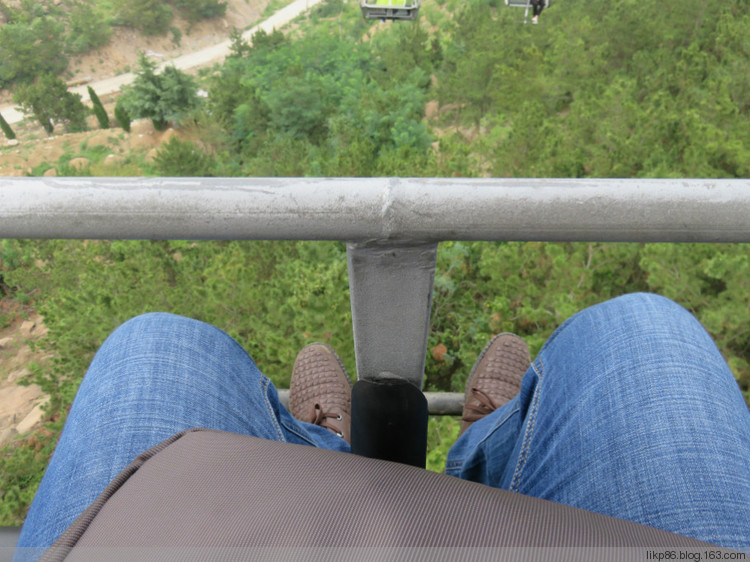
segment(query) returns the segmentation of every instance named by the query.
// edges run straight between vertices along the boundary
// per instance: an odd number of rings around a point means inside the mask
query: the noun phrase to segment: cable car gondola
[[[360,0],[360,8],[365,19],[396,20],[412,20],[416,19],[419,11],[420,4],[420,0]]]
[[[528,19],[528,15],[529,11],[532,6],[531,0],[505,0],[506,5],[510,7],[515,7],[524,8],[525,10],[523,23],[527,23]],[[548,8],[551,0],[544,0],[543,4],[543,8]]]

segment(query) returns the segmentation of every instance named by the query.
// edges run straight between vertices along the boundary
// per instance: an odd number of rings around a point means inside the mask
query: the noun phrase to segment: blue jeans
[[[589,308],[566,321],[549,340],[523,379],[521,392],[515,399],[476,423],[458,439],[448,455],[448,474],[626,519],[729,547],[750,548],[750,414],[733,376],[708,334],[687,311],[661,296],[633,294]],[[344,451],[350,446],[328,430],[294,420],[279,402],[275,388],[238,344],[218,329],[200,322],[162,313],[140,316],[125,323],[110,336],[96,355],[80,387],[59,442],[24,525],[18,546],[48,547],[134,457],[177,432],[192,427],[203,427]]]

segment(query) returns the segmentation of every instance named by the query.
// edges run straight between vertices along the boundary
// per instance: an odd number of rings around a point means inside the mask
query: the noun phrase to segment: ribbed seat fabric
[[[647,548],[710,547],[704,543],[606,516],[457,479],[410,466],[353,455],[210,430],[194,429],[178,434],[136,458],[45,554],[44,560],[189,560],[260,559],[383,560],[489,559],[528,560],[645,560]]]

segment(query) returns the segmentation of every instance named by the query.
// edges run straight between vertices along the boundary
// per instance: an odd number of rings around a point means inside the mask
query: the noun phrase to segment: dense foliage
[[[747,177],[750,173],[750,128],[748,122],[750,91],[748,60],[750,53],[750,7],[744,1],[688,0],[675,4],[629,0],[596,3],[568,0],[554,4],[543,14],[540,26],[513,25],[512,9],[495,18],[488,4],[475,3],[456,17],[441,70],[439,96],[444,103],[455,103],[463,121],[473,121],[484,129],[485,139],[477,156],[495,176],[602,177]]]
[[[11,9],[0,3],[6,22],[0,29],[0,87],[7,87],[17,83],[30,82],[40,73],[48,72],[54,74],[62,72],[67,66],[64,45],[64,27],[52,14],[47,12],[43,4],[25,0],[19,9]]]
[[[398,29],[396,39],[380,52],[371,43],[355,42],[352,38],[331,36],[327,31],[311,33],[293,42],[279,33],[255,35],[252,48],[235,42],[235,54],[224,65],[210,88],[209,106],[212,116],[224,125],[226,133],[232,141],[232,149],[219,164],[230,162],[239,173],[251,175],[385,175],[398,172],[393,168],[406,162],[425,160],[431,137],[422,121],[430,68],[387,66],[389,51],[423,50],[427,35],[417,27]]]
[[[202,19],[218,17],[225,15],[227,3],[216,0],[174,0],[165,3],[161,0],[114,0],[116,23],[136,28],[146,35],[164,34],[168,29],[173,17],[172,5],[180,11],[190,23],[194,23]]]
[[[592,3],[575,0],[553,3],[536,26],[518,24],[519,12],[492,0],[463,4],[453,0],[425,2],[420,23],[372,27],[360,18],[355,5],[328,0],[315,9],[297,37],[260,33],[250,46],[233,34],[233,56],[206,80],[207,106],[179,114],[184,128],[196,131],[192,142],[174,139],[157,153],[152,169],[162,175],[216,175],[678,177],[747,177],[750,173],[750,5],[742,0],[684,0],[675,5],[649,0]],[[52,397],[47,433],[0,455],[1,522],[21,520],[74,394],[93,353],[111,330],[133,315],[162,309],[219,325],[238,340],[279,387],[287,387],[295,354],[304,344],[318,340],[333,344],[351,374],[355,373],[344,245],[324,242],[155,242],[3,241],[0,263],[4,290],[23,302],[34,301],[50,331],[40,345],[55,356],[53,364],[32,374]],[[461,391],[477,355],[492,335],[507,330],[523,335],[534,355],[556,327],[579,309],[627,292],[654,291],[674,299],[693,312],[713,336],[750,401],[750,254],[746,245],[445,242],[440,246],[426,368],[426,389]],[[430,423],[429,467],[438,470],[457,431],[456,421],[447,417]],[[142,68],[146,84],[127,106],[138,116],[142,106],[156,106],[156,71]],[[440,105],[426,120],[427,101]]]
[[[165,33],[168,28],[173,16],[172,10],[168,3],[152,0],[115,0],[115,13],[117,18],[116,23],[130,27],[134,27],[146,35],[153,35]]]
[[[55,123],[62,123],[68,132],[77,132],[87,130],[86,119],[87,111],[81,100],[81,96],[69,91],[64,81],[50,74],[43,74],[32,83],[19,86],[14,92],[14,101],[21,106],[23,112],[34,116],[47,133],[51,135],[53,131]]]
[[[111,37],[112,31],[100,7],[91,0],[71,0],[70,5],[67,36],[66,40],[69,52],[73,55],[83,53],[107,44]]]
[[[203,19],[207,19],[224,16],[227,6],[227,2],[223,2],[218,0],[174,0],[174,5],[181,10],[186,18],[190,23],[194,23]]]
[[[161,72],[157,73],[157,65],[142,52],[139,56],[139,67],[136,71],[136,77],[132,84],[122,88],[122,94],[117,104],[132,118],[147,118],[151,119],[156,130],[164,130],[170,122],[177,122],[187,113],[198,107],[200,101],[197,92],[197,86],[192,76],[185,73],[173,66],[166,66]]]

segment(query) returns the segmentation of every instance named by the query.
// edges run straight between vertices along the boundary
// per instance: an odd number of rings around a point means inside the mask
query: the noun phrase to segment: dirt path
[[[19,379],[29,373],[29,365],[33,362],[41,366],[48,358],[42,353],[32,351],[27,340],[39,339],[47,333],[39,314],[32,313],[25,319],[19,317],[9,326],[0,331],[0,447],[10,442],[18,435],[26,434],[37,426],[43,418],[42,405],[48,400],[37,385],[23,386],[18,384]]]
[[[184,71],[194,70],[223,60],[229,52],[230,42],[227,37],[232,27],[243,28],[242,18],[252,18],[254,11],[256,20],[267,0],[253,4],[254,10],[240,10],[242,4],[251,5],[244,0],[231,0],[230,11],[238,12],[242,16],[230,25],[227,17],[221,23],[205,24],[214,26],[221,25],[224,33],[213,32],[203,36],[218,42],[182,55],[173,49],[171,54],[175,56],[161,63],[161,67],[171,64]],[[160,51],[149,47],[149,39],[138,36],[140,49],[133,49],[132,45],[136,38],[133,32],[118,31],[118,36],[128,32],[131,37],[121,38],[105,49],[114,49],[116,54],[109,56],[110,61],[114,60],[126,67],[134,64],[138,50],[143,50],[154,57],[169,58],[164,52],[169,50],[169,38],[150,39],[158,42],[164,48]],[[287,24],[322,0],[295,0],[262,22],[243,32],[243,37],[248,40],[259,30],[270,32]],[[74,92],[80,94],[84,102],[88,102],[88,93],[87,89],[89,85],[101,96],[116,92],[124,85],[129,84],[136,77],[131,71],[91,81],[79,78],[85,82],[69,89]],[[25,116],[11,104],[7,104],[0,107],[0,111],[8,123],[17,123]],[[197,24],[190,33],[200,35]],[[110,62],[110,69],[114,72],[116,67]],[[201,40],[191,42],[195,46],[200,44]],[[87,64],[78,62],[79,71],[82,64]],[[222,41],[217,41],[219,37],[224,37]],[[117,44],[122,45],[118,50]],[[125,53],[131,55],[126,58]],[[103,56],[99,60],[105,60]]]

